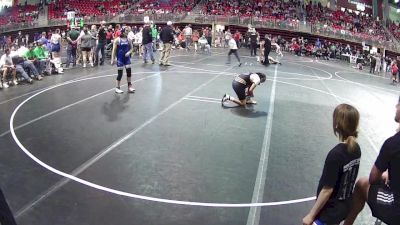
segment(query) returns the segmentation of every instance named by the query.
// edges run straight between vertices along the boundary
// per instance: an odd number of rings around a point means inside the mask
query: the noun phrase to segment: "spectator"
[[[242,64],[238,54],[238,48],[236,44],[236,42],[232,36],[231,35],[231,39],[229,41],[229,46],[230,50],[228,54],[228,59],[227,64],[230,64],[231,62],[231,54],[234,54],[236,58],[237,59],[239,64],[238,63],[239,68]]]
[[[338,136],[341,142],[338,144],[329,152],[325,161],[324,168],[319,183],[317,193],[317,199],[309,213],[303,219],[303,225],[322,224],[339,224],[347,217],[350,210],[353,189],[358,173],[361,155],[361,151],[356,139],[358,135],[357,131],[359,120],[359,113],[357,109],[350,105],[346,104],[341,104],[335,108],[333,115],[333,126],[334,134]]]
[[[67,36],[67,40],[68,44],[67,45],[67,59],[66,68],[69,68],[70,64],[73,63],[73,67],[77,66],[76,65],[77,57],[76,59],[77,53],[78,43],[78,39],[80,35],[79,31],[77,29],[79,28],[75,26],[71,26],[71,30],[68,32]]]
[[[56,29],[55,33],[53,34],[52,34],[50,42],[51,42],[51,46],[52,60],[55,67],[58,73],[63,73],[63,70],[61,66],[61,59],[60,55],[61,47],[61,40],[60,29]]]
[[[7,202],[1,189],[0,190],[0,222],[1,224],[10,225],[16,225],[16,222],[14,217]]]
[[[87,64],[88,60],[93,68],[93,59],[91,55],[92,43],[92,36],[89,32],[87,28],[86,27],[83,29],[84,35],[80,37],[81,41],[81,48],[83,63],[83,68],[86,68]]]
[[[399,129],[396,134],[385,141],[381,149],[368,178],[361,178],[357,181],[354,192],[352,209],[345,221],[344,225],[352,225],[356,218],[363,208],[366,202],[367,202],[372,211],[372,215],[376,217],[387,224],[398,224],[400,220],[400,171],[400,134]],[[400,123],[400,97],[396,107],[395,119],[396,123]]]
[[[153,64],[155,63],[154,55],[152,45],[152,36],[151,29],[149,23],[150,22],[146,22],[143,29],[142,33],[142,44],[144,47],[144,53],[143,55],[144,63],[147,63],[148,58],[150,58],[151,59]]]
[[[38,60],[39,64],[38,69],[39,73],[46,75],[45,74],[51,75],[51,71],[49,67],[49,55],[46,49],[40,41],[39,42],[38,40],[37,45],[33,51],[36,59]]]
[[[105,56],[105,47],[107,42],[106,23],[105,21],[102,21],[100,24],[99,30],[97,34],[98,44],[97,43],[96,54],[96,59],[95,64],[97,67],[99,60],[100,62],[100,65],[103,65],[106,57]],[[101,61],[99,57],[99,56],[99,51],[101,54]]]
[[[38,74],[37,77],[38,80],[42,80],[42,75],[41,77],[42,71],[41,69],[40,71],[40,63],[34,52],[34,48],[35,48],[33,44],[30,44],[28,49],[25,53],[24,55],[25,59],[33,64],[35,68],[35,72],[37,71]],[[32,70],[31,72],[33,72]]]
[[[190,24],[186,26],[184,30],[185,40],[186,46],[186,50],[190,50],[189,47],[191,45],[192,39],[192,34],[193,32]]]
[[[168,20],[167,25],[162,30],[160,34],[160,38],[163,43],[163,49],[161,55],[160,61],[160,65],[169,66],[170,64],[168,63],[171,50],[173,42],[174,42],[174,35],[175,35],[174,31],[172,27],[172,22]]]
[[[5,53],[1,56],[0,61],[0,67],[2,74],[1,73],[2,77],[0,84],[0,87],[3,88],[7,88],[9,87],[7,83],[7,76],[10,72],[12,75],[13,80],[12,81],[14,85],[17,85],[18,83],[16,77],[16,69],[14,65],[13,64],[12,59],[10,55],[10,49],[5,49]]]

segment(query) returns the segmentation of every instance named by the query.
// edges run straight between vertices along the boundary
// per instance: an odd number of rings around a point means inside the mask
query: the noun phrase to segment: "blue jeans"
[[[31,61],[25,60],[22,64],[22,65],[25,70],[29,70],[31,74],[35,77],[39,76],[40,75],[38,71],[35,66]]]
[[[48,66],[49,64],[47,60],[45,59],[42,59],[35,61],[36,62],[35,65],[39,73],[40,74],[44,74],[42,73],[46,71],[49,72],[48,70]]]
[[[76,65],[76,57],[77,49],[75,48],[70,48],[70,46],[68,46],[67,53],[67,62],[66,67],[68,68],[71,62],[72,63],[73,63],[74,68]]]
[[[147,61],[148,57],[149,58],[153,61],[155,61],[154,57],[153,48],[153,43],[149,43],[144,45],[144,49],[143,58],[146,63]]]
[[[28,75],[24,69],[22,65],[23,63],[19,64],[16,65],[16,70],[17,74],[20,74],[24,79],[28,81],[32,79],[28,76]]]
[[[99,42],[96,49],[96,64],[100,61],[100,64],[103,64],[105,60],[106,56],[105,55],[105,49],[106,43]],[[99,60],[99,53],[100,51],[102,56],[101,60]]]

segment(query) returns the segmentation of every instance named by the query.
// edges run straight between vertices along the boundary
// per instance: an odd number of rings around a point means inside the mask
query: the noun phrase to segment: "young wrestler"
[[[236,76],[232,83],[232,87],[238,97],[238,100],[233,97],[226,94],[223,96],[222,101],[221,100],[222,105],[227,101],[231,101],[241,106],[245,106],[247,104],[256,104],[256,101],[255,101],[250,98],[246,98],[247,96],[252,97],[254,97],[253,91],[257,86],[266,81],[266,75],[260,72],[254,73],[248,72],[250,73],[239,74],[241,75]],[[247,93],[246,95],[246,91],[247,89]]]
[[[119,94],[123,93],[123,92],[120,88],[121,79],[122,79],[123,72],[124,66],[127,74],[128,90],[129,93],[133,93],[135,90],[131,82],[131,55],[133,47],[131,41],[130,43],[128,39],[125,30],[122,30],[120,37],[115,38],[114,40],[112,53],[111,64],[113,65],[116,59],[117,63],[118,72],[117,81],[116,79],[117,86],[115,90],[115,92]]]

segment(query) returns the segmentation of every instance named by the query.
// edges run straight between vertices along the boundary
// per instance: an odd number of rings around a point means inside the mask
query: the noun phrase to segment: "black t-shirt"
[[[106,32],[105,28],[101,27],[98,32],[98,38],[99,42],[103,42],[102,43],[106,42]]]
[[[359,146],[357,144],[357,148],[350,153],[347,149],[347,144],[341,143],[337,145],[329,152],[325,161],[323,172],[320,179],[317,194],[318,196],[321,190],[325,186],[335,188],[330,198],[331,199],[343,201],[344,200],[349,200],[352,195],[354,186],[358,173],[361,155],[361,151]]]
[[[386,140],[383,145],[381,149],[377,159],[374,165],[382,172],[388,170],[391,190],[395,193],[395,198],[396,204],[400,204],[399,200],[400,196],[400,131],[398,133]]]
[[[256,43],[257,41],[257,34],[255,33],[250,33],[250,39],[251,43]]]
[[[264,49],[265,47],[264,51],[266,52],[270,52],[271,50],[271,42],[267,37],[265,40]]]
[[[143,45],[148,44],[152,42],[152,35],[150,26],[144,26],[144,27],[142,31],[142,43]]]

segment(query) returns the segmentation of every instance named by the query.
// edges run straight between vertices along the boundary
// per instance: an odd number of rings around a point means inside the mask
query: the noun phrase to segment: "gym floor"
[[[134,59],[133,76],[136,93],[128,94],[126,85],[121,88],[126,92],[118,96],[114,93],[116,72],[115,66],[108,65],[92,68],[73,68],[60,75],[53,75],[31,85],[21,85],[0,91],[0,184],[19,225],[56,225],[60,224],[91,225],[127,224],[134,225],[244,225],[267,224],[290,225],[299,224],[311,207],[327,152],[339,142],[332,131],[332,113],[336,105],[345,102],[356,106],[361,114],[359,142],[362,150],[362,160],[359,176],[367,176],[384,140],[395,133],[397,126],[393,120],[400,87],[391,85],[388,75],[375,76],[352,68],[348,63],[328,61],[315,62],[312,58],[298,57],[287,54],[281,59],[283,65],[260,66],[246,48],[240,51],[243,65],[239,68],[233,56],[231,65],[225,65],[227,50],[217,48],[211,55],[175,50],[171,59],[172,66],[168,68],[150,64],[143,65],[142,60]],[[267,73],[268,80],[254,91],[258,104],[242,108],[228,103],[224,108],[219,101],[225,92],[234,95],[231,83],[235,74],[249,71]],[[373,224],[370,212],[367,206],[355,224]],[[260,202],[263,207],[251,207]]]

